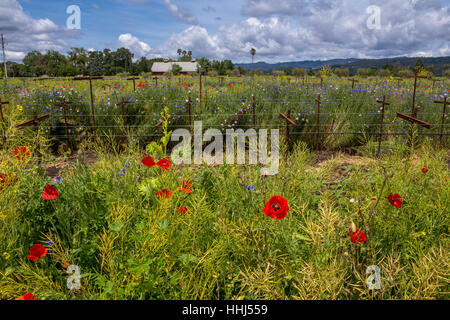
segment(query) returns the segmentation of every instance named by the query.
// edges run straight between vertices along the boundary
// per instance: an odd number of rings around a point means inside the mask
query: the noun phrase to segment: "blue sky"
[[[211,59],[231,59],[235,62],[251,62],[249,51],[253,46],[257,52],[254,60],[271,62],[341,58],[369,58],[403,56],[450,56],[450,0],[276,0],[193,0],[189,1],[165,0],[0,0],[0,30],[7,38],[7,56],[12,60],[20,61],[26,53],[32,50],[55,50],[66,52],[72,47],[83,47],[87,49],[102,50],[106,47],[113,49],[123,46],[129,48],[137,57],[176,57],[176,49],[181,48],[193,51],[194,57],[206,56]],[[78,5],[81,10],[81,31],[67,30],[66,23],[69,16],[65,11],[69,5]],[[376,29],[368,27],[368,21],[372,15],[365,10],[371,5],[379,8],[380,25]]]

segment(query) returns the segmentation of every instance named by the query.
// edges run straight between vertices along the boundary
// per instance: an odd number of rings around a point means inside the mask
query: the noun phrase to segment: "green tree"
[[[132,68],[132,59],[134,56],[129,49],[121,47],[117,51],[113,53],[113,60],[114,66],[116,69],[116,74],[122,72],[130,72],[131,74]],[[118,72],[118,71],[120,67],[123,71]]]
[[[307,75],[307,73],[306,69],[302,68],[294,68],[292,74],[296,77],[303,77]]]
[[[282,67],[282,69],[281,69],[285,74],[286,75],[290,76],[291,74],[292,76],[292,68],[288,67]]]
[[[66,57],[58,52],[51,50],[53,51],[48,51],[46,55],[47,59],[46,74],[50,76],[57,76],[61,74],[64,68],[64,67],[68,62]]]
[[[87,68],[89,60],[89,54],[87,50],[81,47],[82,48],[73,48],[68,52],[69,60],[77,69],[77,73],[80,74],[86,74],[87,72]]]
[[[250,53],[252,57],[252,65],[254,61],[254,57],[256,53],[256,49],[252,48],[250,51]]]
[[[103,52],[99,51],[91,51],[89,57],[89,74],[92,76],[102,76],[105,74],[105,70],[104,65],[105,65],[104,56]]]
[[[204,75],[208,74],[211,69],[211,61],[209,59],[205,58],[200,58],[196,60],[199,65],[202,73],[202,75]]]
[[[377,76],[383,78],[389,78],[387,77],[391,76],[391,71],[388,69],[381,69],[377,71]]]
[[[272,73],[274,76],[278,76],[277,77],[286,75],[284,71],[282,70],[273,70]]]
[[[251,70],[249,74],[251,76],[262,76],[264,73],[265,72],[261,69],[253,69],[255,70]]]
[[[240,75],[244,75],[248,72],[246,70],[239,66],[238,66],[236,70],[238,70]]]
[[[424,69],[425,69],[425,67],[422,59],[420,58],[419,57],[416,61],[415,65],[412,69],[412,70],[416,76],[417,75]]]
[[[335,74],[339,77],[347,77],[349,74],[349,69],[347,68],[336,68],[334,71]]]
[[[369,74],[369,69],[367,68],[361,68],[357,70],[357,75],[361,77],[362,78],[367,78]]]
[[[223,68],[225,71],[228,70],[232,70],[234,69],[234,65],[231,60],[224,60],[223,63]]]
[[[46,71],[47,61],[47,56],[40,53],[41,52],[35,51],[31,51],[24,57],[23,62],[27,70],[27,74],[31,76],[36,76],[38,77],[44,75]]]
[[[447,69],[443,74],[444,77],[448,79],[450,79],[450,70]]]
[[[172,67],[171,71],[174,76],[179,75],[182,70],[182,67],[177,64],[173,64]]]

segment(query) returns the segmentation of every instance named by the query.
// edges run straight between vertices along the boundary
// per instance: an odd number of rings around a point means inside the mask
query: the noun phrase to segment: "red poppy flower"
[[[285,218],[289,209],[288,205],[287,200],[282,197],[278,196],[273,196],[266,204],[264,210],[263,209],[264,214],[272,218],[277,220],[281,220]]]
[[[370,200],[375,201],[376,201],[376,198],[374,197]]]
[[[183,206],[182,206],[178,209],[177,213],[181,213],[185,214],[189,212],[188,208],[187,208]]]
[[[17,298],[14,300],[40,300],[39,298],[35,298],[33,294],[31,293],[28,293],[24,294],[24,295]]]
[[[14,183],[18,181],[18,178],[14,177],[13,179],[9,173],[8,175],[1,173],[0,175],[0,191],[3,190],[3,186],[10,186],[14,185]]]
[[[150,168],[151,168],[157,164],[154,161],[153,157],[146,157],[144,158],[143,158],[141,162],[146,166]]]
[[[169,199],[172,197],[173,192],[168,191],[170,190],[164,189],[159,192],[157,192],[157,195],[162,198]]]
[[[389,202],[394,206],[398,208],[400,208],[401,207],[403,202],[400,196],[401,195],[395,194],[394,195],[391,193],[388,198]]]
[[[44,189],[44,191],[41,197],[42,198],[45,200],[50,200],[55,199],[59,197],[59,194],[57,190],[54,186],[48,185],[46,185]]]
[[[350,228],[349,233],[351,242],[356,246],[366,241],[367,240],[366,236],[360,229],[356,229],[356,230],[354,233]]]
[[[21,147],[17,147],[13,152],[13,153],[17,158],[20,161],[24,160],[26,156],[30,156],[30,152],[26,147],[20,146]]]
[[[182,186],[179,191],[181,191],[185,193],[191,193],[192,191],[192,182],[190,181],[182,181]]]
[[[166,158],[162,159],[155,164],[157,165],[163,169],[165,171],[169,171],[169,170],[172,165],[172,164],[169,158]]]
[[[424,174],[426,174],[429,170],[430,169],[424,168],[421,169]]]
[[[34,262],[35,262],[41,257],[45,257],[47,253],[48,250],[44,248],[41,244],[34,244],[31,249],[30,247],[29,253],[31,253],[26,257],[30,260]]]

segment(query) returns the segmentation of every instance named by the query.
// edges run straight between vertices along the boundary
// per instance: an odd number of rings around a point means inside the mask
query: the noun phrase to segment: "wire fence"
[[[316,135],[316,147],[322,135],[376,135],[380,137],[391,136],[404,136],[411,135],[411,132],[382,132],[382,126],[399,131],[406,126],[407,122],[397,123],[354,123],[344,126],[344,131],[333,131],[334,124],[327,124],[324,118],[331,116],[337,118],[342,115],[363,117],[374,116],[381,116],[379,107],[375,101],[370,103],[376,111],[366,112],[324,112],[320,112],[320,106],[327,108],[330,103],[347,103],[350,99],[337,97],[328,97],[327,92],[322,92],[323,86],[313,93],[320,92],[322,100],[319,104],[319,109],[315,111],[315,96],[309,94],[301,100],[290,99],[292,94],[301,95],[305,92],[291,91],[284,91],[284,96],[278,98],[258,97],[257,108],[260,110],[268,106],[278,105],[278,109],[291,108],[305,104],[308,109],[297,112],[293,109],[289,116],[289,120],[298,131],[290,131],[288,124],[284,125],[286,117],[277,112],[257,112],[253,94],[245,96],[229,98],[218,95],[209,98],[209,102],[217,104],[219,108],[223,105],[237,103],[249,106],[234,113],[215,113],[191,112],[191,104],[197,108],[198,99],[192,102],[189,92],[184,98],[170,99],[171,103],[183,105],[185,114],[172,114],[172,118],[188,120],[188,124],[169,123],[169,129],[188,129],[192,131],[192,122],[198,119],[228,117],[220,123],[209,121],[207,127],[211,128],[215,127],[223,130],[230,129],[278,129],[287,128],[287,135],[300,136]],[[164,96],[160,99],[143,97],[140,96],[140,87],[134,94],[130,93],[120,101],[118,93],[113,94],[117,100],[102,100],[96,104],[92,100],[93,93],[90,87],[92,114],[77,114],[55,115],[53,111],[51,116],[55,121],[67,118],[84,118],[92,120],[93,124],[75,125],[66,120],[64,125],[50,125],[36,121],[36,114],[21,114],[20,118],[34,118],[30,125],[35,124],[34,130],[64,128],[69,131],[64,135],[52,133],[45,135],[50,138],[73,140],[91,138],[151,138],[162,137],[161,133],[154,133],[149,130],[151,134],[133,134],[130,130],[135,129],[139,132],[147,128],[157,132],[161,120],[157,114],[126,114],[125,110],[122,114],[94,114],[94,107],[107,104],[118,107],[124,102],[133,103],[144,102],[159,106],[168,104]],[[442,122],[429,124],[431,128],[441,127],[441,132],[418,132],[418,136],[440,136],[442,144],[442,138],[450,135],[442,130],[450,125],[444,123],[446,116],[444,107]],[[152,118],[157,124],[126,125],[126,118]],[[123,124],[113,125],[95,124],[95,118],[104,118],[105,120],[123,118]],[[117,129],[118,127],[124,130],[130,134],[112,132],[108,134],[97,134],[96,129]],[[118,81],[130,81],[130,79],[118,78],[104,78],[93,81],[113,80]],[[429,92],[427,98],[443,97],[443,93]],[[93,129],[89,133],[85,131],[81,134],[71,133],[74,129],[88,130]],[[442,115],[438,112],[421,112],[420,115]],[[374,90],[368,93],[371,99],[380,94]],[[318,117],[316,122],[308,123],[308,116]],[[376,128],[381,126],[379,132],[366,131],[365,128]],[[394,116],[389,113],[384,114],[384,109],[382,118],[390,119]],[[7,136],[4,129],[3,139],[21,137],[19,136]],[[46,80],[56,80],[72,81],[75,79],[53,79],[49,78]],[[240,122],[246,116],[251,124]],[[205,100],[205,106],[199,106],[204,110],[208,106]],[[260,123],[256,123],[255,117],[259,117]],[[307,85],[302,84],[303,88],[312,88]],[[409,98],[409,89],[403,90],[408,91],[405,95]],[[55,96],[56,100],[66,98]],[[277,126],[273,121],[281,121]],[[29,81],[39,81],[44,79],[27,80]],[[360,88],[352,91],[362,91],[361,86]],[[84,96],[79,96],[81,103]],[[75,106],[70,104],[70,111]],[[172,82],[169,78],[164,80]],[[45,108],[40,109],[45,113]],[[88,82],[92,80],[82,79]]]

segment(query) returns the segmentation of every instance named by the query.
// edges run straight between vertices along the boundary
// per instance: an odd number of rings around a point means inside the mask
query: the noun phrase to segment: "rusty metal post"
[[[123,96],[122,99],[121,103],[119,103],[122,107],[122,111],[124,127],[124,131],[126,134],[127,130],[127,118],[126,114],[125,105],[130,103],[129,101],[125,101],[125,99]],[[128,144],[128,139],[126,143]]]
[[[133,82],[134,93],[135,92],[136,92],[135,80],[137,80],[140,78],[133,77],[131,78],[126,79],[128,80],[132,80]]]
[[[446,97],[445,96],[444,101],[434,101],[434,103],[439,104],[443,104],[443,111],[441,124],[440,131],[440,147],[442,147],[442,143],[444,127],[445,120],[447,116],[446,113],[446,108],[449,104],[450,106],[450,101],[446,101],[448,97]]]
[[[378,157],[380,156],[381,146],[383,131],[383,124],[385,112],[385,105],[390,105],[390,103],[387,103],[386,100],[386,96],[383,96],[383,101],[377,100],[377,103],[381,103],[382,104],[381,111],[380,130],[379,138],[379,142],[377,156]]]
[[[94,101],[92,85],[92,79],[89,79],[90,89],[91,108],[91,109],[93,125],[94,135],[96,135],[96,127],[95,118]]]
[[[287,147],[286,152],[286,158],[288,154],[290,149],[289,134],[290,132],[289,128],[289,124],[287,121],[286,126],[286,143]],[[290,118],[291,118],[291,110],[289,109],[287,113],[287,117]]]
[[[360,82],[359,81],[353,78],[351,79],[347,79],[352,82],[352,91],[354,89],[354,85],[356,82]]]
[[[90,77],[77,77],[72,79],[75,80],[87,80],[89,81],[90,89],[91,110],[92,119],[93,125],[93,129],[95,135],[96,133],[96,127],[95,116],[94,103],[94,99],[92,85],[92,80],[99,79],[103,79],[103,77],[99,76],[92,76]]]
[[[66,105],[72,104],[72,102],[63,100],[65,101],[61,102],[63,103],[55,104],[55,106],[59,107],[63,107],[63,111],[65,124],[65,135],[68,149],[70,145],[69,142],[68,131],[67,122],[66,109]]]
[[[412,117],[415,118],[417,117],[417,111],[415,103],[416,99],[417,81],[419,79],[425,79],[428,77],[415,75],[413,76],[409,76],[406,78],[414,78],[414,89],[412,105]]]
[[[202,76],[201,71],[200,69],[199,85],[199,98],[200,110],[203,110],[201,109],[202,105]]]
[[[316,98],[317,106],[317,114],[316,131],[316,152],[318,152],[319,148],[319,144],[320,126],[320,114],[321,102],[320,95],[319,93],[317,100]]]
[[[1,96],[0,98],[0,112],[2,124],[3,130],[3,140],[4,146],[6,143],[6,128],[4,123],[5,123],[4,117],[3,115],[2,106],[5,105],[9,104],[10,103],[6,101],[4,102],[1,101]]]
[[[188,109],[189,121],[189,125],[191,132],[192,130],[192,123],[191,108],[191,98],[189,97],[187,101]]]
[[[253,116],[253,128],[256,129],[256,99],[254,95],[252,95],[252,106],[253,112],[252,110]]]
[[[289,125],[295,126],[296,124],[295,122],[290,119],[291,111],[292,110],[288,110],[288,114],[287,116],[280,112],[279,115],[286,120],[286,146],[287,144],[286,151],[286,158],[287,158],[290,147],[289,142]]]

